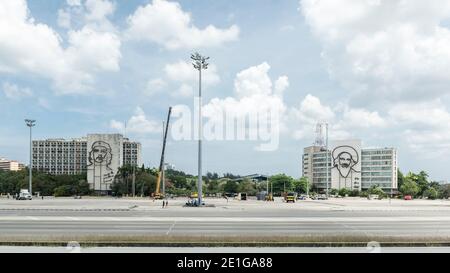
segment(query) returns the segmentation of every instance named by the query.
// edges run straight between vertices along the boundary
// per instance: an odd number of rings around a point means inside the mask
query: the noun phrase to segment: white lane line
[[[124,218],[110,217],[104,217],[108,220],[113,221],[124,221],[122,219]]]
[[[393,223],[398,222],[450,222],[450,216],[428,217],[351,217],[353,216],[345,217],[113,217],[77,217],[55,216],[41,216],[37,217],[29,216],[0,216],[0,221],[25,221],[29,220],[52,221],[62,221],[66,220],[92,222],[106,222],[110,221],[131,222],[202,222],[243,222],[241,223],[252,222],[279,223],[305,222],[303,223],[318,222],[344,222],[348,223],[381,222],[389,222]],[[412,223],[410,224],[414,225],[417,223]]]
[[[170,235],[169,234],[172,230],[174,227],[176,223],[176,222],[175,220],[169,229],[166,233],[166,235]]]

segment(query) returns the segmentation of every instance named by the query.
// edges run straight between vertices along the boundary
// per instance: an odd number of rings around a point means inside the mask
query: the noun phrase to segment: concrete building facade
[[[131,141],[120,134],[90,134],[86,137],[75,139],[57,139],[37,140],[33,141],[32,153],[33,169],[43,171],[55,175],[73,175],[86,173],[88,182],[93,190],[100,191],[109,191],[111,185],[119,167],[126,165],[141,165],[141,143]]]
[[[18,171],[23,169],[24,167],[25,166],[17,161],[11,160],[9,160],[4,158],[0,158],[0,170],[7,171]]]
[[[361,148],[361,140],[346,140],[344,141],[335,141],[330,147],[332,148],[327,151],[325,147],[319,146],[312,146],[304,148],[302,159],[302,173],[315,188],[322,192],[326,191],[327,185],[327,163],[328,165],[328,190],[346,188],[352,190],[366,190],[374,186],[378,186],[387,192],[397,189],[397,171],[398,167],[397,156],[397,150],[394,148]],[[326,159],[328,153],[328,162]]]

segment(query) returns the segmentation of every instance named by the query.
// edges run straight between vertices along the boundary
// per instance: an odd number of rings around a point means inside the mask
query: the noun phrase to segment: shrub
[[[427,189],[424,193],[424,196],[429,199],[433,200],[437,199],[438,195],[438,194],[437,190],[433,188],[431,188]]]

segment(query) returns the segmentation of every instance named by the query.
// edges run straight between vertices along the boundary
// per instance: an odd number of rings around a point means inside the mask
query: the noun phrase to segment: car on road
[[[327,198],[326,194],[320,194],[318,195],[317,196],[317,200],[328,200],[328,196]]]
[[[307,196],[305,195],[299,195],[297,198],[297,200],[306,200]]]
[[[32,200],[32,196],[29,192],[28,190],[24,189],[22,189],[19,194],[18,194],[16,199],[19,200]]]
[[[297,194],[294,192],[290,192],[285,195],[285,199],[286,203],[292,202],[295,203],[296,197]]]
[[[404,198],[404,200],[412,200],[412,196],[410,195],[405,195]]]

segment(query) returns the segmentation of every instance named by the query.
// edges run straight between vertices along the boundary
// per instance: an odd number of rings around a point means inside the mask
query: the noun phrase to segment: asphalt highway
[[[414,205],[406,209],[403,202],[391,207],[386,203],[367,203],[360,201],[349,204],[339,200],[330,202],[308,202],[292,204],[279,203],[271,204],[255,201],[244,203],[233,202],[219,203],[213,208],[182,208],[182,202],[171,202],[171,207],[163,209],[157,203],[146,206],[140,203],[129,203],[119,206],[120,201],[85,201],[71,200],[38,202],[33,199],[32,203],[17,203],[17,201],[4,201],[4,206],[0,201],[0,237],[29,236],[61,236],[90,235],[94,236],[113,235],[167,235],[188,236],[192,235],[243,236],[301,236],[305,235],[382,236],[450,237],[450,211],[448,203],[429,203]]]

